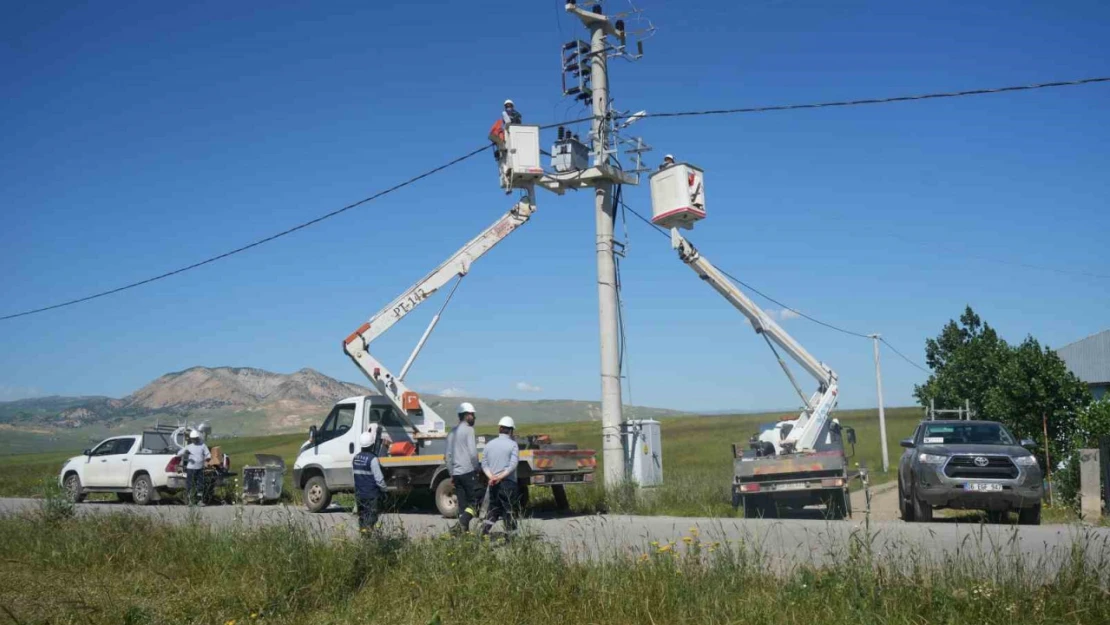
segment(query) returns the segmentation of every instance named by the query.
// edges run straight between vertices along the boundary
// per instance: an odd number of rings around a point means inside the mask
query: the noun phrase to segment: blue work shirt
[[[368,499],[377,498],[386,492],[386,485],[379,459],[373,452],[364,450],[353,458],[353,468],[356,499]]]
[[[482,467],[494,476],[508,469],[512,469],[502,480],[517,482],[517,468],[519,461],[519,445],[507,434],[499,434],[498,438],[488,443],[485,447],[482,459]]]

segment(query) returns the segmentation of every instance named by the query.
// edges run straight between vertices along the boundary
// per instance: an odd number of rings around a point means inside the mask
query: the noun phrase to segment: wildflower
[[[258,616],[258,614],[252,612],[250,616],[251,619],[256,619]]]
[[[699,529],[695,526],[693,526],[689,528],[689,530],[690,534],[696,538],[699,534]]]
[[[640,563],[644,563],[648,561],[649,559],[649,555],[647,554],[642,554],[638,559]]]
[[[670,552],[672,550],[672,546],[671,544],[667,544],[660,547],[658,549],[659,552],[662,553]]]
[[[230,619],[226,621],[225,625],[235,625],[236,622],[235,619]]]
[[[659,546],[659,542],[657,541],[651,541],[650,544],[653,547],[658,548]]]
[[[682,539],[683,543],[690,544],[694,541],[693,537],[689,536],[684,536]]]

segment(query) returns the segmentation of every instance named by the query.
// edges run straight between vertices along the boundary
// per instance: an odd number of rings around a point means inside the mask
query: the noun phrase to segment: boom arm
[[[527,222],[535,210],[531,189],[512,209],[457,251],[439,266],[372,317],[343,341],[344,350],[380,393],[388,398],[402,414],[422,413],[423,423],[415,422],[420,433],[442,432],[445,426],[443,419],[404,384],[403,377],[438,318],[438,314],[420,341],[400,377],[394,377],[369,351],[370,343],[407,315],[453,278],[465,276],[473,262],[481,257],[520,226]]]
[[[735,307],[746,316],[755,330],[783,350],[804,369],[817,380],[819,387],[806,403],[805,408],[781,447],[798,451],[813,450],[835,404],[838,391],[837,374],[829,367],[815,358],[788,334],[723,274],[697,251],[674,227],[671,231],[672,247],[678,251],[679,258],[689,266]]]

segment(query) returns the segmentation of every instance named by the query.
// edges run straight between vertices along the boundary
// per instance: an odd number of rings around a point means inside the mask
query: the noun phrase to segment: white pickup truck
[[[59,482],[72,502],[79,503],[89,494],[98,492],[115,493],[120,500],[143,505],[158,501],[165,495],[175,494],[185,489],[185,477],[180,458],[176,455],[179,448],[170,431],[151,430],[135,435],[112,437],[66,461],[60,473]],[[218,483],[225,476],[231,460],[227,459],[212,472]]]

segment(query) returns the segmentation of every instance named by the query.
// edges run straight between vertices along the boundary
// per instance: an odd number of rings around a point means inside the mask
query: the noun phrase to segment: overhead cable
[[[1050,82],[959,91],[849,100],[794,104],[757,106],[736,108],[637,114],[637,118],[665,118],[754,113],[857,106],[882,104],[994,94],[1096,84],[1110,82],[1110,77],[1093,77],[1074,80]],[[565,122],[547,125],[540,128],[549,128],[592,120],[591,116]],[[612,116],[612,120],[626,119],[631,115]]]
[[[152,277],[80,298],[0,317],[0,321],[8,320],[73,305],[114,294],[177,275],[223,259],[259,246],[311,226],[394,192],[446,169],[489,149],[490,145],[483,146],[443,164],[372,195],[315,218],[274,234],[234,249],[186,266]]]

